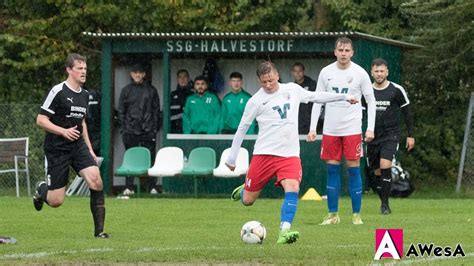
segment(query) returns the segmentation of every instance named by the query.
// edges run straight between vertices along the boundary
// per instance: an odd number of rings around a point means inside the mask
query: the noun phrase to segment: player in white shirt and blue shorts
[[[320,225],[336,224],[340,222],[338,214],[338,203],[341,186],[341,162],[343,154],[347,164],[349,180],[349,190],[352,202],[352,223],[358,225],[363,223],[360,216],[362,196],[362,180],[360,172],[360,159],[363,155],[362,140],[362,107],[360,102],[353,105],[343,102],[334,102],[325,104],[325,115],[320,158],[326,161],[328,174],[327,181],[328,215]],[[325,92],[333,92],[345,95],[351,95],[359,99],[363,96],[367,103],[368,123],[364,141],[370,142],[374,137],[375,111],[375,100],[371,82],[368,74],[363,68],[351,61],[354,52],[351,39],[345,37],[341,37],[336,40],[334,53],[337,61],[323,68],[319,75],[316,91]],[[316,126],[320,114],[321,104],[314,103],[312,113],[310,131],[308,135],[308,141],[316,141]]]
[[[278,244],[291,244],[299,238],[299,232],[290,230],[292,222],[296,212],[299,188],[302,176],[302,169],[299,155],[298,116],[300,103],[314,102],[323,103],[339,101],[348,101],[352,103],[358,102],[355,97],[347,94],[339,94],[331,92],[313,92],[305,90],[295,83],[289,83],[283,84],[278,82],[279,78],[278,70],[272,62],[266,61],[258,66],[257,75],[262,87],[251,97],[246,106],[237,131],[234,137],[230,154],[226,161],[226,165],[233,171],[235,168],[236,158],[244,137],[255,118],[259,126],[259,131],[255,145],[252,160],[244,184],[233,191],[231,199],[240,201],[246,206],[250,206],[256,201],[265,185],[275,176],[278,177],[275,185],[283,187],[285,196],[281,211],[280,235],[277,241]]]

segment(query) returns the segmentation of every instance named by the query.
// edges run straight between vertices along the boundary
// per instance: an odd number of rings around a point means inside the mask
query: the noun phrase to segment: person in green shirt
[[[230,74],[229,80],[229,84],[231,91],[224,96],[222,103],[220,134],[235,134],[239,125],[242,116],[247,102],[251,97],[249,93],[242,89],[242,74],[238,72],[234,72]],[[256,134],[255,121],[251,126],[247,132],[247,134]]]
[[[188,96],[184,107],[183,120],[183,134],[218,134],[220,126],[220,115],[221,107],[219,99],[214,93],[207,91],[208,87],[208,84],[206,80],[202,75],[195,78],[194,84],[195,94]]]

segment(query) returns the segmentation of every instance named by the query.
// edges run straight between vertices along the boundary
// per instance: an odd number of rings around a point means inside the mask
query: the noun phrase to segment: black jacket
[[[308,134],[310,127],[311,119],[311,115],[313,103],[309,102],[310,103],[301,103],[299,107],[299,120],[298,124],[299,130],[299,134]],[[300,84],[296,83],[305,89],[309,91],[315,91],[316,89],[316,81],[305,75],[303,83]]]
[[[118,110],[118,121],[121,128],[121,133],[136,134],[134,135],[148,134],[152,135],[157,133],[161,126],[162,118],[161,120],[160,101],[156,88],[146,81],[141,84],[131,83],[122,89],[120,96]]]
[[[94,151],[97,156],[100,148],[100,129],[101,131],[100,122],[100,94],[98,91],[89,89],[89,102],[86,120],[88,131],[90,141],[92,145]]]
[[[193,83],[189,82],[188,86],[183,87],[177,86],[176,90],[171,92],[171,106],[170,104],[171,111],[171,115],[170,119],[171,123],[171,133],[182,133],[182,118],[184,107],[187,97],[194,94]]]

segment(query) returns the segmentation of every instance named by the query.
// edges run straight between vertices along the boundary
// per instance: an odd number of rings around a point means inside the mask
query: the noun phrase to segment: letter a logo
[[[375,253],[374,260],[379,260],[382,258],[389,258],[400,259],[403,253],[403,229],[376,229],[375,242]]]

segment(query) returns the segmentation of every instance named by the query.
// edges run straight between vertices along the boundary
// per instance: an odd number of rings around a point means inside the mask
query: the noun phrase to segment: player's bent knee
[[[64,199],[60,199],[54,198],[52,199],[48,199],[48,205],[51,207],[56,208],[62,205],[64,201]]]
[[[103,187],[103,186],[102,182],[100,178],[95,178],[97,179],[91,180],[90,189],[92,189],[98,191],[102,191]]]
[[[256,201],[255,200],[251,200],[243,199],[242,202],[243,205],[248,206],[254,205],[252,204]]]

